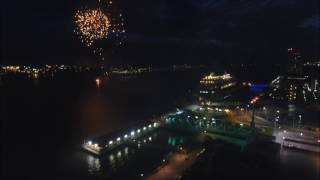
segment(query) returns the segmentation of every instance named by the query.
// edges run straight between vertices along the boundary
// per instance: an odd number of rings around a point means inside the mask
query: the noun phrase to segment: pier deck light
[[[141,131],[139,128],[137,131],[138,135]]]
[[[125,140],[128,136],[126,133],[124,136]]]
[[[110,142],[109,140],[109,145],[112,145],[113,143],[112,139]]]
[[[122,139],[119,137],[118,136],[117,141],[120,141]]]
[[[90,145],[92,145],[92,141],[90,141],[86,142]]]
[[[144,125],[143,130],[146,130],[146,127]]]
[[[133,131],[131,131],[131,136],[134,136],[135,134],[135,132]]]

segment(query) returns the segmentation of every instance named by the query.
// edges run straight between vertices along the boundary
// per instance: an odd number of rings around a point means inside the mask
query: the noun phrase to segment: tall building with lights
[[[271,91],[269,95],[272,99],[277,100],[284,101],[289,103],[298,104],[307,104],[316,102],[320,102],[320,89],[319,85],[320,79],[320,62],[307,63],[303,63],[300,53],[295,52],[291,47],[288,51],[291,57],[289,65],[288,72],[284,75],[279,76],[271,82]]]

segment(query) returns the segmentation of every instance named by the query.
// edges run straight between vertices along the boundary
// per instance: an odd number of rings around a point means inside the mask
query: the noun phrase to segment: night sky
[[[284,61],[285,54],[288,47],[292,47],[301,51],[308,59],[319,58],[320,7],[319,0],[194,0],[113,0],[124,15],[127,33],[127,39],[122,47],[117,47],[106,46],[107,56],[105,61],[109,64],[133,64],[150,65],[189,64],[214,64],[218,62],[229,63],[244,63],[248,62],[271,63]],[[73,15],[77,9],[89,2],[89,0],[57,0],[51,1],[35,0],[31,1],[19,0],[2,1],[1,8],[1,64],[38,64],[53,63],[78,64],[86,62],[99,62],[98,58],[91,53],[79,40],[73,32]]]

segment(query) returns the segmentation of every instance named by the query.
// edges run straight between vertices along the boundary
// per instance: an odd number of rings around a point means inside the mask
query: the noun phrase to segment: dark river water
[[[77,178],[90,177],[88,169],[87,158],[80,150],[80,145],[84,139],[104,134],[115,130],[134,122],[155,117],[174,109],[179,105],[184,104],[193,100],[192,94],[197,86],[199,79],[206,71],[200,70],[184,70],[176,72],[172,71],[151,73],[135,77],[131,76],[123,77],[115,77],[103,79],[99,88],[95,83],[96,73],[70,73],[58,74],[51,78],[29,79],[23,76],[5,76],[1,78],[1,92],[2,154],[3,173],[5,177],[39,179],[73,177]]]
[[[108,133],[140,120],[151,119],[182,105],[187,104],[195,100],[193,94],[197,89],[199,78],[209,71],[204,69],[192,69],[176,71],[155,72],[138,76],[116,77],[104,79],[98,88],[95,83],[96,73],[68,73],[58,74],[51,78],[29,79],[23,76],[2,76],[0,85],[1,96],[1,107],[0,112],[2,140],[2,174],[3,178],[22,179],[92,179],[108,177],[109,171],[119,177],[112,169],[119,168],[130,176],[146,166],[150,168],[156,167],[157,163],[170,149],[170,142],[177,141],[183,137],[165,132],[160,132],[149,136],[153,139],[160,137],[162,144],[156,151],[153,147],[142,150],[138,150],[130,145],[121,147],[113,156],[114,163],[106,167],[104,161],[81,151],[80,146],[84,139]],[[284,154],[282,161],[285,171],[299,173],[299,169],[304,173],[308,173],[308,177],[314,177],[315,167],[319,168],[319,155],[307,155],[303,153],[289,152]],[[139,159],[150,159],[149,163],[140,163]],[[147,157],[146,154],[155,154]]]

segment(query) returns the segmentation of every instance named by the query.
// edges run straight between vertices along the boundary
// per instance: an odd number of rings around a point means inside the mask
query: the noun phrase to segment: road
[[[187,153],[189,154],[182,152],[177,152],[173,153],[167,161],[158,167],[158,169],[152,174],[145,178],[148,180],[165,180],[174,179],[181,175],[183,172],[195,162],[197,155],[201,150],[194,150],[194,151]]]
[[[320,132],[312,131],[300,128],[294,128],[290,126],[286,125],[281,125],[281,127],[274,128],[274,123],[268,121],[264,118],[259,116],[255,116],[255,124],[257,128],[264,128],[266,127],[273,128],[273,134],[272,134],[275,138],[275,142],[285,146],[299,148],[297,149],[302,149],[310,151],[319,152],[320,152]],[[229,115],[230,120],[236,123],[241,123],[249,125],[251,121],[251,113],[248,111],[239,112],[235,112],[231,111]]]

